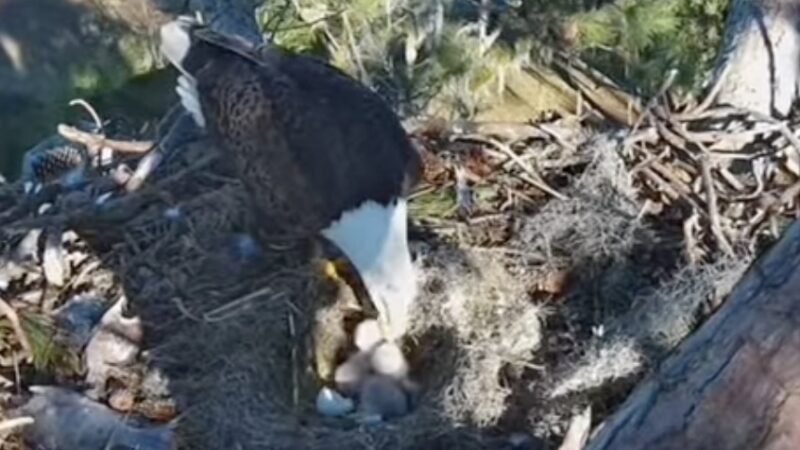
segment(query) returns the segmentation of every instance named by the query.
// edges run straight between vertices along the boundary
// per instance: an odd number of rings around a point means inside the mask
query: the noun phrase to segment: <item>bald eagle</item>
[[[220,34],[191,18],[181,17],[161,27],[161,51],[180,72],[177,89],[182,105],[219,145],[233,163],[266,229],[276,224],[288,225],[293,231],[310,236],[324,236],[341,250],[356,270],[375,308],[387,339],[396,340],[407,331],[410,307],[418,295],[417,279],[407,240],[407,194],[420,177],[421,160],[393,111],[378,95],[341,71],[314,57],[291,53],[271,44],[255,45],[236,36]]]

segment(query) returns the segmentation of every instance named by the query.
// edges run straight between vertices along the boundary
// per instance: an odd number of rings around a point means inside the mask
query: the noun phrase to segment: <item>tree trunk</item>
[[[750,269],[721,309],[693,335],[682,344],[673,356],[666,360],[649,379],[642,382],[623,405],[599,430],[586,450],[678,449],[685,450],[726,449],[757,450],[800,449],[800,309],[800,222],[796,222],[787,231],[782,239]]]
[[[719,85],[718,103],[725,103],[778,117],[785,116],[796,98],[798,83],[800,79],[800,33],[797,28],[800,23],[800,0],[732,0],[724,44],[715,73],[713,86]]]

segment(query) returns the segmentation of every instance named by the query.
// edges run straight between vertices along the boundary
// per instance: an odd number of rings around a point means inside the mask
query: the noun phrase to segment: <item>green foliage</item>
[[[277,43],[296,51],[316,54],[370,85],[408,114],[425,110],[436,113],[448,112],[469,117],[503,91],[509,71],[518,70],[536,53],[532,49],[559,47],[570,49],[629,89],[647,95],[656,91],[673,68],[678,74],[674,87],[687,93],[696,93],[712,65],[721,39],[728,0],[562,0],[525,0],[514,6],[507,0],[493,0],[488,28],[482,28],[476,0],[287,0],[266,2],[260,12],[261,24]]]
[[[50,318],[40,314],[26,313],[20,315],[20,322],[27,336],[31,346],[34,367],[38,370],[53,373],[77,373],[80,369],[80,358],[74,353],[55,339],[56,329]]]
[[[570,19],[578,32],[576,48],[586,60],[630,88],[651,95],[661,86],[667,73],[674,68],[678,71],[675,87],[689,93],[696,93],[713,65],[715,56],[721,42],[728,0],[620,0],[596,10],[573,15]]]
[[[409,204],[410,212],[419,217],[429,217],[444,218],[450,216],[457,206],[455,201],[456,196],[452,189],[440,189],[432,192],[421,195]]]
[[[333,64],[375,88],[394,104],[410,113],[419,112],[435,103],[443,110],[461,115],[470,115],[484,102],[502,89],[506,71],[517,69],[527,56],[530,45],[524,45],[524,39],[514,43],[502,43],[480,28],[476,17],[462,12],[464,0],[294,0],[286,3],[268,1],[260,12],[261,23],[278,44],[296,51],[307,52],[323,56]]]

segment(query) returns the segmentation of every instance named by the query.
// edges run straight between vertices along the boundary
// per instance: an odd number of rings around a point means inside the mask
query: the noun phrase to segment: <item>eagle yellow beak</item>
[[[347,269],[346,262],[333,259],[334,260],[325,258],[321,262],[321,271],[324,278],[329,281],[335,284],[344,283],[354,288],[354,284],[351,279]]]
[[[342,277],[339,274],[336,265],[335,261],[329,260],[325,260],[322,264],[322,271],[324,276],[334,282],[344,281]]]

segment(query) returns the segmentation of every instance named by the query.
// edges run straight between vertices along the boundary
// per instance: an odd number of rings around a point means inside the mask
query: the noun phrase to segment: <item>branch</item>
[[[108,139],[104,136],[100,134],[86,132],[65,124],[59,124],[57,129],[59,134],[70,141],[84,145],[94,155],[98,155],[103,148],[107,148],[121,153],[136,154],[146,153],[153,148],[154,143],[150,141],[123,141]]]

